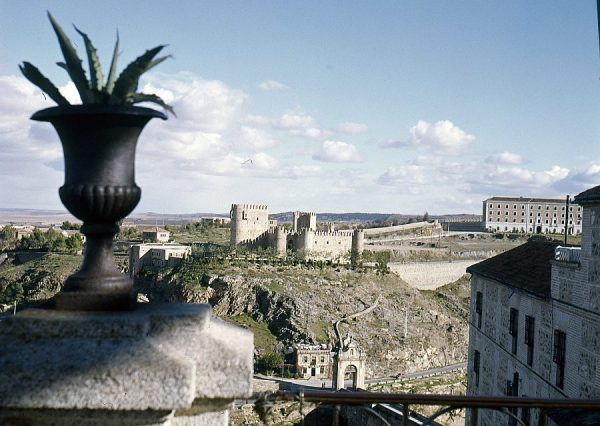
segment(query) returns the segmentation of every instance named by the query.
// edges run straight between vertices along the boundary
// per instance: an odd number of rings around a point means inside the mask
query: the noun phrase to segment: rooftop
[[[523,290],[543,298],[550,298],[551,280],[551,262],[555,257],[555,250],[559,242],[529,241],[527,243],[471,266],[467,268],[467,272],[491,279],[505,285]]]
[[[142,228],[142,232],[169,232],[165,229],[157,226],[153,226],[151,227],[146,227]]]
[[[583,192],[575,196],[575,201],[580,204],[584,205],[595,204],[600,204],[600,185],[596,186]]]
[[[485,201],[500,201],[519,202],[542,203],[557,203],[564,204],[566,199],[539,198],[523,197],[509,197],[493,196]]]

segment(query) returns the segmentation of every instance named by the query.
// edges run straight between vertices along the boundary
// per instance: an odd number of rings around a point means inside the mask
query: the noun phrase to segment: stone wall
[[[318,231],[312,231],[304,229],[293,236],[294,248],[298,251],[303,252],[306,259],[321,260],[348,261],[352,247],[353,231],[336,231],[332,232]]]
[[[398,263],[392,263],[388,264],[391,271],[397,274],[407,283],[413,287],[420,289],[430,290],[455,281],[466,274],[466,268],[478,262],[474,260],[466,260],[468,261],[438,262]]]
[[[471,301],[469,325],[469,346],[467,395],[506,395],[508,382],[513,380],[515,373],[519,376],[518,392],[519,396],[525,396],[547,398],[561,398],[566,396],[565,392],[554,386],[554,374],[552,358],[552,342],[553,330],[551,302],[501,284],[474,274],[471,281]],[[525,315],[535,317],[535,327],[533,357],[533,364],[531,368],[527,363],[527,346],[524,340]],[[480,424],[506,424],[508,418],[503,414],[490,410],[479,410]],[[512,353],[512,337],[509,332],[510,308],[518,309],[517,355]],[[482,293],[482,319],[481,328],[477,327],[478,321],[475,307],[477,291]],[[479,384],[477,384],[474,368],[474,351],[480,352]],[[537,424],[538,412],[531,411],[532,424]]]

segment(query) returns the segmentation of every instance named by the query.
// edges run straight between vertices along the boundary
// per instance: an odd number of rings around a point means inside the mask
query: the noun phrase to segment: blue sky
[[[83,44],[69,24],[74,23],[91,37],[105,64],[109,62],[117,28],[121,37],[122,67],[146,49],[164,43],[173,57],[143,79],[141,87],[169,99],[179,117],[149,124],[140,141],[135,174],[144,194],[137,211],[178,212],[227,211],[231,202],[266,203],[271,210],[358,211],[406,213],[480,213],[482,200],[492,195],[563,196],[600,184],[599,109],[600,66],[595,2],[477,1],[328,2],[202,1],[28,1],[26,14],[23,1],[0,1],[0,176],[5,183],[0,189],[1,207],[61,208],[56,192],[63,180],[60,144],[49,125],[27,120],[32,111],[52,105],[19,75],[18,64],[25,59],[35,64],[72,98],[77,98],[64,71],[53,64],[62,57],[44,11],[50,10],[78,47]]]

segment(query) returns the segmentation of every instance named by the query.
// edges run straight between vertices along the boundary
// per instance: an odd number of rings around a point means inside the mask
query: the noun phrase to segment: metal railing
[[[416,424],[425,426],[436,424],[435,419],[444,414],[466,408],[470,409],[469,425],[474,426],[478,424],[479,410],[484,409],[490,409],[502,412],[516,424],[526,426],[534,423],[527,423],[515,416],[515,409],[519,408],[528,409],[539,409],[537,426],[547,426],[549,411],[566,410],[576,412],[593,412],[600,413],[600,399],[552,399],[521,397],[493,396],[473,396],[428,394],[386,393],[376,393],[363,391],[343,392],[312,390],[301,388],[296,391],[280,391],[257,395],[255,404],[257,408],[268,411],[275,402],[292,402],[309,403],[333,406],[332,426],[339,425],[340,406],[360,406],[378,418],[383,425],[398,424],[405,426]],[[402,413],[400,422],[390,423],[372,409],[378,404],[398,404]],[[442,407],[433,415],[426,418],[419,416],[420,420],[411,419],[410,406],[421,405]]]

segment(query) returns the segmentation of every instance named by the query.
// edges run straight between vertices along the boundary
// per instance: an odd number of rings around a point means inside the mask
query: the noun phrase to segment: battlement
[[[353,233],[353,231],[349,231],[346,230],[342,231],[335,231],[331,232],[325,231],[311,231],[314,232],[315,236],[323,236],[338,237],[343,236],[348,237],[352,237]]]
[[[296,211],[295,214],[299,216],[305,216],[316,217],[316,213],[314,212],[308,212]]]
[[[231,209],[234,210],[241,209],[258,210],[262,210],[266,211],[268,210],[268,206],[267,205],[255,204],[232,204]]]

